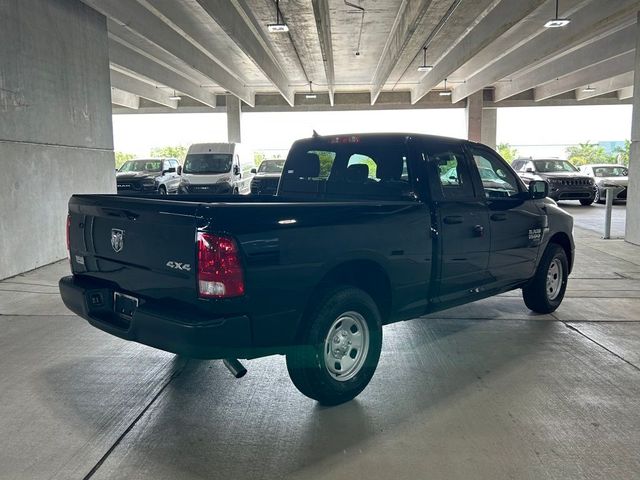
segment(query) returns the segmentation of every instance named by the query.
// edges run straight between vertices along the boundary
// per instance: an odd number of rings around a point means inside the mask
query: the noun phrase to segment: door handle
[[[491,220],[496,221],[503,221],[507,220],[507,214],[505,213],[495,213],[490,216]]]
[[[458,224],[463,223],[463,217],[461,216],[445,216],[443,220],[445,224]]]
[[[484,235],[484,227],[481,225],[475,225],[473,229],[474,235],[478,237],[483,237]]]

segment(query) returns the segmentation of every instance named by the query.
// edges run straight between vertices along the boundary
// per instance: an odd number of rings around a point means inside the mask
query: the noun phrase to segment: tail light
[[[70,234],[71,218],[70,214],[68,214],[66,222],[66,243],[67,251],[70,252]]]
[[[206,233],[198,233],[197,241],[198,255],[198,280],[199,296],[205,298],[225,298],[242,296],[245,290],[243,272],[238,248],[234,238]]]

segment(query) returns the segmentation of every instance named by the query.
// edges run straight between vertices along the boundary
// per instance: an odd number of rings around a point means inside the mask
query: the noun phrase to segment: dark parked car
[[[289,153],[276,196],[239,196],[179,195],[166,200],[107,195],[75,195],[69,200],[68,243],[73,275],[60,279],[60,291],[65,305],[96,327],[119,337],[191,357],[223,360],[237,376],[243,372],[236,358],[253,358],[273,354],[285,354],[289,375],[300,392],[327,405],[350,401],[364,389],[374,374],[381,351],[382,326],[520,288],[526,305],[535,312],[550,313],[561,304],[574,260],[573,218],[546,197],[548,183],[530,180],[528,189],[501,157],[484,145],[461,140],[406,134],[369,134],[310,138],[296,142]],[[485,185],[477,166],[494,171]],[[443,182],[442,177],[453,169],[456,173]]]
[[[256,174],[253,178],[251,184],[251,194],[275,195],[285,162],[285,159],[272,159],[262,161],[258,169],[252,169],[251,172]]]
[[[589,164],[581,167],[581,171],[586,175],[594,179],[596,186],[596,192],[595,201],[602,204],[606,199],[606,186],[615,186],[620,187],[616,193],[614,200],[622,200],[626,201],[627,197],[628,181],[628,169],[625,165],[607,164]]]
[[[163,195],[177,192],[180,181],[179,171],[180,167],[177,159],[165,159],[152,158],[148,159],[138,159],[125,162],[116,174],[117,192],[125,194],[156,194]]]
[[[519,159],[512,162],[513,168],[527,185],[530,180],[546,180],[549,184],[549,197],[556,201],[563,200],[579,200],[582,205],[590,205],[595,201],[596,189],[593,178],[581,173],[572,163],[566,160],[554,159]]]

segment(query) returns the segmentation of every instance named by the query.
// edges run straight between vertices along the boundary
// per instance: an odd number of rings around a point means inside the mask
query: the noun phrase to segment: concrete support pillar
[[[468,136],[467,139],[475,142],[481,142],[482,136],[483,103],[483,92],[482,90],[473,94],[467,98],[466,111],[466,115]]]
[[[631,243],[640,245],[640,203],[640,22],[636,27],[637,48],[636,49],[634,83],[632,127],[631,134],[631,147],[629,163],[629,181],[627,205],[625,240]],[[638,20],[640,21],[640,13],[638,13]]]
[[[110,193],[115,191],[111,98],[106,18],[78,0],[15,0],[0,3],[0,162],[2,166],[0,183],[0,279],[24,272],[66,257],[65,227],[69,197],[75,193]]]
[[[493,108],[485,108],[482,110],[481,131],[481,143],[482,143],[494,149],[496,148],[497,138],[497,109]]]
[[[241,143],[241,102],[239,98],[233,95],[229,94],[226,97],[227,126],[228,132],[228,142],[233,143]]]

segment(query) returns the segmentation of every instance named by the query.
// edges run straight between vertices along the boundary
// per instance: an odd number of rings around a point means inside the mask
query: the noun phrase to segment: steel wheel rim
[[[547,274],[546,283],[546,288],[547,298],[551,301],[555,300],[558,296],[560,292],[562,284],[563,269],[562,264],[558,258],[554,258],[551,263],[548,270]]]
[[[338,316],[329,329],[324,343],[323,356],[326,369],[333,379],[340,381],[348,381],[357,375],[363,367],[368,353],[370,338],[369,328],[363,316],[359,312],[349,311]]]

